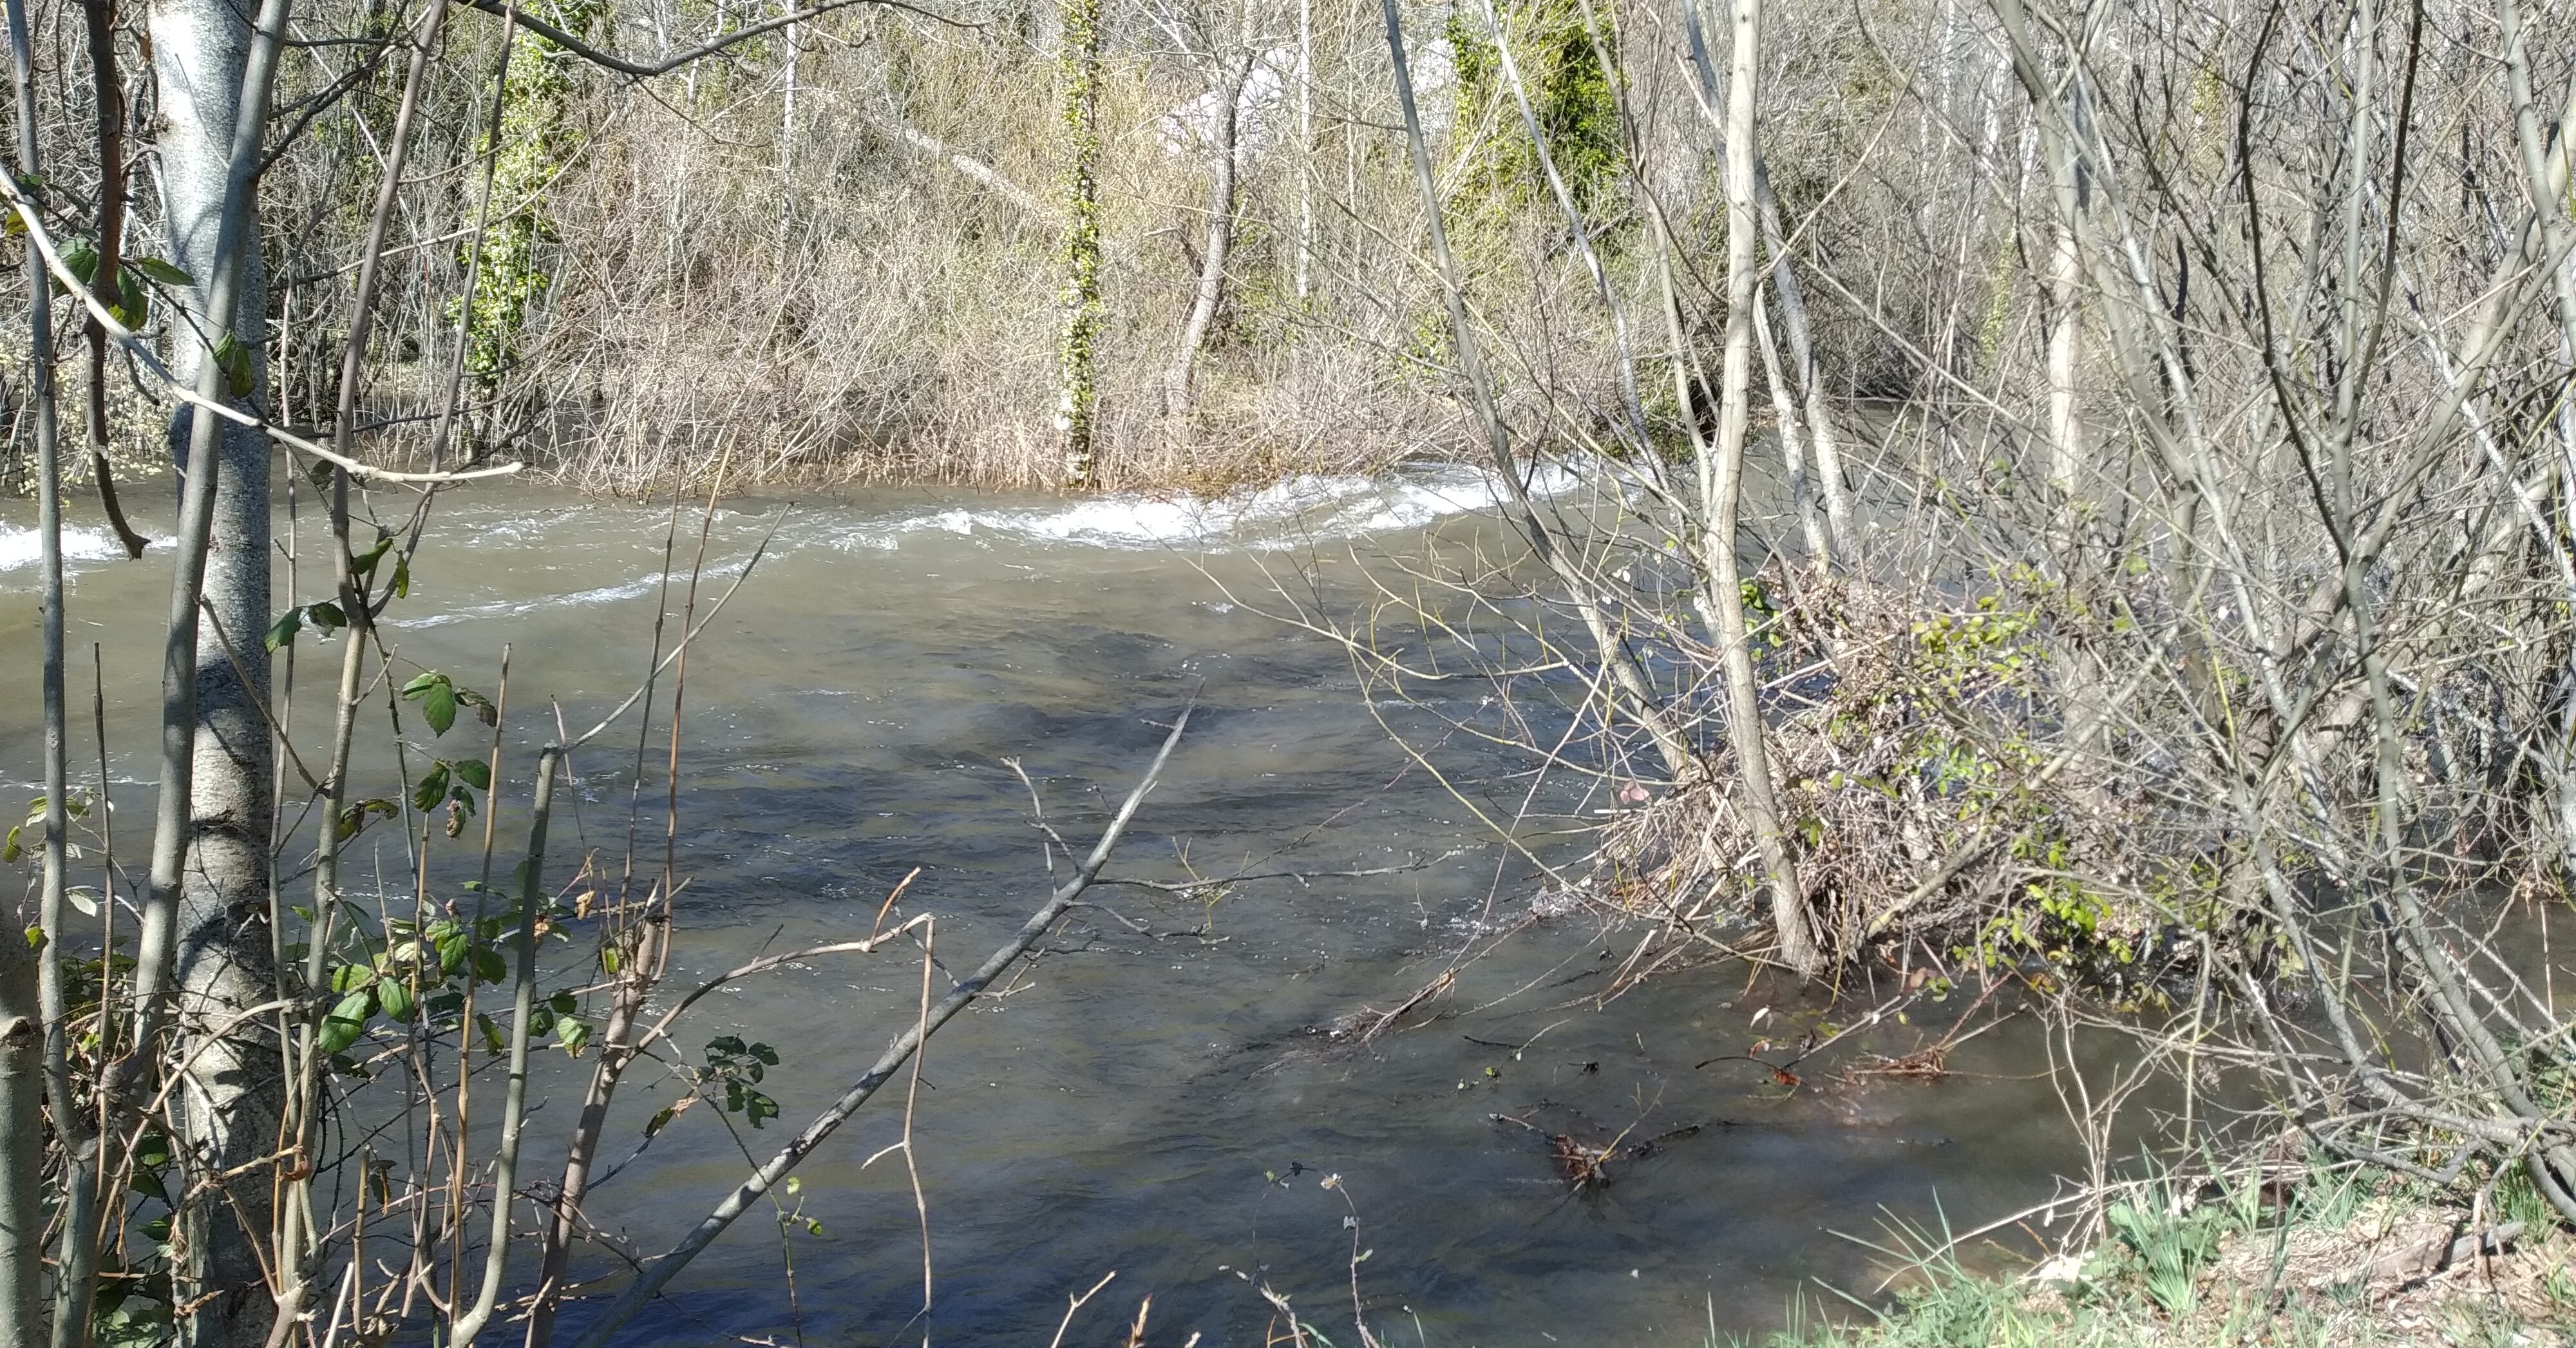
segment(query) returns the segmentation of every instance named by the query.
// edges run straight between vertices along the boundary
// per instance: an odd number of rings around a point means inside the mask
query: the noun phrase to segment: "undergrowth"
[[[2482,1348],[2576,1343],[2576,1242],[2514,1173],[2466,1192],[2434,1190],[2378,1172],[2319,1165],[2251,1171],[2231,1181],[2196,1185],[2165,1178],[2135,1184],[2108,1207],[2092,1238],[2034,1266],[1976,1267],[1944,1236],[1899,1223],[1877,1249],[1893,1264],[1893,1298],[1875,1305],[1841,1292],[1797,1304],[1766,1348],[2177,1348],[2181,1345],[2476,1345]]]

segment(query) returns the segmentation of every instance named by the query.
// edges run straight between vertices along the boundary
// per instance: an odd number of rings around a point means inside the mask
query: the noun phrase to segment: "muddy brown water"
[[[1199,699],[1189,734],[1111,871],[1163,880],[1242,869],[1360,870],[1458,851],[1413,872],[1240,884],[1213,904],[1130,889],[1103,892],[1118,918],[1080,913],[1026,972],[932,1041],[915,1127],[936,1282],[924,1316],[919,1225],[900,1154],[901,1101],[890,1091],[803,1166],[793,1235],[764,1211],[739,1222],[620,1343],[723,1342],[1048,1344],[1071,1296],[1116,1273],[1065,1341],[1113,1342],[1150,1292],[1154,1343],[1261,1344],[1265,1281],[1338,1342],[1351,1341],[1352,1277],[1373,1330],[1398,1344],[1692,1343],[1777,1328],[1792,1300],[1875,1285],[1885,1220],[1970,1226],[2040,1200],[2078,1160],[2032,1042],[2009,1029],[1964,1048],[1946,1081],[1837,1084],[1827,1063],[1791,1092],[1740,1061],[1693,1067],[1779,1030],[1752,1018],[1783,995],[1728,966],[1677,974],[1600,1004],[1608,974],[1641,934],[1578,912],[1521,925],[1540,887],[1371,717],[1342,653],[1241,603],[1317,558],[1329,593],[1357,551],[1398,559],[1488,498],[1472,476],[1417,476],[1376,483],[1324,482],[1214,503],[874,494],[733,503],[713,520],[702,609],[775,523],[769,553],[689,655],[681,772],[679,988],[757,955],[864,934],[887,890],[918,865],[905,910],[936,913],[943,961],[970,966],[1041,901],[1046,880],[1015,758],[1042,787],[1051,821],[1086,845],[1186,699]],[[637,683],[651,645],[668,511],[507,486],[457,493],[440,504],[408,598],[387,616],[400,657],[487,689],[504,643],[514,651],[502,836],[518,833],[541,715],[586,727]],[[835,956],[777,971],[704,1002],[681,1046],[731,1034],[775,1046],[781,1119],[755,1131],[694,1108],[594,1198],[591,1217],[641,1250],[663,1249],[862,1070],[911,1014],[920,971],[906,956]],[[168,555],[128,565],[86,528],[73,534],[72,648],[104,643],[113,788],[130,856],[148,819],[154,666]],[[0,594],[11,606],[0,728],[0,785],[14,811],[39,779],[32,511],[0,506]],[[568,875],[581,847],[622,851],[636,754],[632,720],[575,759],[577,815],[558,830],[549,875]],[[1625,1130],[1659,1142],[1596,1190],[1569,1192],[1548,1149],[1551,1133],[1600,1143]],[[1405,1000],[1471,948],[1492,947],[1400,1028],[1359,1046],[1317,1030]],[[1512,763],[1449,744],[1435,761],[1505,809],[1522,791]],[[620,1099],[607,1153],[625,1155],[674,1087],[640,1072]],[[571,1122],[577,1079],[555,1053],[537,1086],[536,1145]],[[402,888],[401,840],[374,829],[356,865],[362,887]],[[322,706],[310,648],[296,742],[316,752]],[[435,889],[472,873],[468,845],[434,858]],[[1871,1046],[1901,1051],[1915,1032],[1892,1027]],[[659,796],[660,732],[643,781]]]

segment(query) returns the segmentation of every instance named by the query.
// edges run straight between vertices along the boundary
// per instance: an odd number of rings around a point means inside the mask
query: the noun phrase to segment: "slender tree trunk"
[[[2570,149],[2567,136],[2576,126],[2576,80],[2571,78],[2557,126],[2543,126],[2531,79],[2527,40],[2517,0],[2498,0],[2497,13],[2505,50],[2508,95],[2512,103],[2517,147],[2536,220],[2537,256],[2544,264],[2559,252],[2570,226],[2567,184]],[[2551,775],[2562,871],[2576,876],[2576,645],[2571,645],[2563,678],[2571,693],[2549,751],[2555,770]],[[2550,279],[2556,311],[2561,360],[2576,370],[2576,254],[2554,267]],[[2576,503],[2576,399],[2561,393],[2555,421],[2562,464],[2561,500]]]
[[[567,1146],[563,1174],[549,1218],[541,1228],[541,1259],[536,1302],[529,1314],[526,1348],[547,1348],[558,1312],[581,1207],[584,1203],[611,1101],[625,1070],[633,1060],[637,1021],[653,985],[657,951],[649,948],[667,933],[668,927],[649,923],[638,928],[638,941],[627,950],[600,1040],[600,1052]]]
[[[1779,209],[1761,162],[1757,157],[1756,173],[1773,289],[1779,303],[1792,369],[1803,398],[1806,429],[1813,452],[1832,558],[1846,570],[1859,567],[1863,560],[1853,504],[1831,408],[1817,370],[1811,339],[1809,313],[1781,224]]]
[[[797,24],[790,23],[781,31],[786,53],[783,65],[783,86],[778,164],[780,195],[777,229],[777,260],[783,272],[787,264],[793,233],[796,205],[796,186],[794,176],[794,155],[798,112],[800,39]],[[787,0],[792,8],[796,0]]]
[[[1165,377],[1167,432],[1177,439],[1186,439],[1194,403],[1192,383],[1195,363],[1222,300],[1236,211],[1239,105],[1254,57],[1247,56],[1229,66],[1212,91],[1220,96],[1213,127],[1213,169],[1205,247],[1193,303],[1184,325],[1173,364]]]
[[[189,1039],[187,1088],[177,1091],[185,1167],[201,1178],[183,1212],[198,1302],[192,1339],[203,1346],[264,1342],[274,1309],[259,1256],[269,1237],[274,1178],[262,1161],[275,1149],[281,1112],[282,1056],[240,1012],[265,1000],[274,984],[270,933],[273,754],[266,712],[268,657],[262,640],[270,614],[270,471],[266,436],[199,409],[173,417],[172,448],[187,482],[188,515],[181,532],[203,550],[202,575],[191,579],[183,559],[169,655],[189,683],[165,724],[164,800],[137,978],[146,1032],[174,1014]],[[264,383],[264,293],[254,179],[289,0],[264,0],[256,33],[227,0],[157,0],[149,17],[162,116],[158,144],[172,261],[199,280],[185,297],[186,319],[201,335],[177,343],[177,370],[203,393],[253,406]],[[184,751],[190,763],[175,775],[166,759]],[[200,603],[213,630],[197,626]]]
[[[1769,256],[1768,277],[1779,303],[1791,364],[1801,391],[1825,516],[1830,557],[1843,568],[1857,567],[1861,560],[1853,506],[1829,403],[1818,375],[1811,342],[1808,310],[1766,167],[1757,149],[1753,167],[1755,198],[1760,209],[1763,245]],[[1719,106],[1719,90],[1696,0],[1682,0],[1685,35],[1698,81],[1699,103],[1716,133],[1720,159],[1727,157],[1729,140],[1724,111]]]
[[[1753,315],[1756,345],[1760,354],[1791,489],[1792,503],[1809,555],[1810,566],[1829,566],[1833,553],[1827,526],[1819,511],[1814,484],[1809,475],[1803,430],[1798,412],[1785,379],[1767,312],[1766,298],[1757,287]]]
[[[354,571],[350,532],[349,473],[335,467],[331,483],[331,547],[336,600],[348,623],[334,702],[328,774],[321,785],[313,905],[302,978],[304,986],[320,986],[340,904],[339,864],[348,767],[358,712],[363,658],[373,634],[373,609]],[[350,328],[342,346],[332,427],[332,451],[354,458],[360,401],[389,224],[397,200],[430,55],[439,40],[449,8],[447,0],[434,0],[414,36],[403,90],[359,268]],[[293,1082],[284,1095],[280,1132],[296,1173],[286,1186],[272,1259],[281,1287],[277,1302],[280,1317],[290,1318],[310,1307],[317,1270],[310,1266],[320,1237],[303,1226],[319,1140],[320,1096],[314,1019],[308,1015],[295,1027],[292,1049]]]
[[[0,1343],[31,1346],[44,1340],[43,1234],[49,1213],[40,1171],[46,1148],[41,1112],[49,1090],[56,1118],[68,1124],[61,1139],[67,1158],[83,1132],[72,1109],[59,950],[66,879],[68,783],[59,445],[49,277],[31,237],[26,249],[31,372],[26,397],[32,412],[38,495],[42,598],[43,830],[38,920],[44,940],[34,953],[15,933],[29,926],[22,918],[0,934]],[[9,0],[6,7],[17,118],[17,175],[23,183],[40,175],[33,59],[24,0]],[[82,1164],[76,1157],[65,1168],[77,1174]]]
[[[45,1287],[42,1254],[48,1204],[41,1169],[47,1147],[41,1107],[45,1083],[43,1023],[37,977],[39,955],[15,936],[0,944],[0,1332],[11,1345],[44,1342]],[[54,959],[49,949],[40,958]]]
[[[1703,566],[1711,581],[1723,668],[1729,696],[1729,730],[1738,763],[1738,800],[1753,830],[1767,876],[1779,958],[1804,975],[1819,972],[1823,959],[1809,922],[1804,893],[1776,803],[1744,612],[1736,540],[1745,442],[1749,428],[1759,225],[1755,178],[1761,0],[1733,0],[1733,35],[1726,116],[1728,224],[1728,311],[1722,371],[1717,440],[1701,469],[1707,513]]]
[[[2050,482],[2061,494],[2071,496],[2078,492],[2085,451],[2077,397],[2077,380],[2081,358],[2080,299],[2084,268],[2078,239],[2079,217],[2087,194],[2081,178],[2083,170],[2076,149],[2069,144],[2053,151],[2065,156],[2057,180],[2074,184],[2074,199],[2057,213],[2047,286],[2048,323],[2046,356],[2049,392]],[[2076,102],[2074,124],[2081,128],[2081,101]]]
[[[563,749],[550,743],[541,751],[534,794],[527,857],[520,870],[519,921],[515,941],[514,1014],[499,1143],[493,1158],[493,1210],[483,1273],[474,1303],[458,1309],[448,1339],[451,1348],[471,1348],[497,1309],[510,1246],[510,1214],[516,1200],[516,1178],[526,1117],[526,1089],[537,971],[538,916],[546,900],[541,874],[551,819],[551,807]]]
[[[1063,485],[1076,490],[1091,488],[1099,481],[1096,447],[1096,351],[1101,313],[1099,286],[1100,247],[1097,211],[1097,164],[1100,146],[1097,112],[1103,0],[1061,0],[1060,78],[1063,85],[1063,115],[1069,154],[1066,191],[1064,323],[1059,351],[1061,396],[1056,425],[1063,442]]]
[[[1314,85],[1312,0],[1299,0],[1298,34],[1297,169],[1299,177],[1299,218],[1293,278],[1294,294],[1302,306],[1310,290],[1314,227],[1313,128],[1313,91]]]
[[[124,97],[116,60],[114,0],[84,0],[83,9],[92,74],[100,180],[96,277],[105,293],[115,295],[125,220]],[[142,557],[147,540],[131,527],[123,512],[109,456],[110,434],[106,415],[107,339],[105,328],[92,316],[84,317],[88,353],[87,420],[94,478],[104,514],[131,559]]]

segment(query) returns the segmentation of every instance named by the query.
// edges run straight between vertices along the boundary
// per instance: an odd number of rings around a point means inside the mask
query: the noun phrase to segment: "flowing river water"
[[[1065,1342],[1113,1342],[1150,1292],[1155,1343],[1262,1344],[1265,1282],[1345,1343],[1355,1294],[1388,1344],[1698,1343],[1777,1327],[1792,1301],[1877,1285],[1885,1220],[1965,1228],[2038,1201],[2079,1158],[2031,1037],[2012,1027],[1963,1047],[1944,1081],[1841,1081],[1823,1064],[1795,1091],[1732,1061],[1797,1008],[1737,964],[1700,968],[1600,1000],[1641,931],[1577,910],[1529,922],[1541,886],[1373,717],[1340,650],[1257,611],[1258,598],[1305,566],[1347,593],[1356,551],[1400,562],[1427,530],[1468,530],[1489,493],[1464,475],[1302,485],[1211,503],[880,493],[730,502],[711,522],[701,614],[774,525],[766,556],[688,655],[679,791],[676,989],[761,954],[865,935],[889,889],[919,866],[903,910],[934,913],[945,967],[968,968],[1041,903],[1047,880],[1017,759],[1067,838],[1086,847],[1186,701],[1199,699],[1190,731],[1111,871],[1163,880],[1241,870],[1365,871],[1456,852],[1432,866],[1371,876],[1244,882],[1214,900],[1105,889],[1022,974],[932,1041],[914,1127],[936,1290],[925,1317],[920,1226],[901,1153],[902,1099],[890,1090],[801,1167],[796,1228],[755,1212],[688,1270],[621,1343],[721,1342],[1048,1344],[1070,1297],[1116,1272]],[[499,800],[504,848],[524,827],[528,771],[555,712],[577,732],[634,688],[650,659],[669,511],[502,485],[441,500],[406,598],[386,615],[399,660],[490,690],[506,642],[512,714]],[[913,1013],[921,971],[911,952],[803,961],[701,1002],[680,1045],[731,1035],[775,1046],[779,1119],[758,1132],[692,1109],[592,1199],[589,1216],[641,1252],[663,1249],[864,1069]],[[88,528],[71,537],[75,723],[85,727],[89,644],[101,643],[120,848],[139,858],[148,817],[166,547],[134,565]],[[12,607],[0,725],[0,787],[12,812],[39,789],[32,511],[0,509],[0,594]],[[632,719],[576,757],[571,825],[559,820],[548,875],[559,883],[585,848],[622,855],[638,752]],[[1661,1139],[1597,1188],[1570,1193],[1549,1151],[1552,1133],[1602,1141]],[[1452,782],[1508,814],[1523,765],[1452,742],[1431,757]],[[578,1108],[578,1077],[556,1052],[537,1083],[532,1148],[558,1138]],[[674,1087],[639,1069],[622,1096],[605,1151],[625,1156]],[[335,649],[306,638],[295,742],[316,754]],[[1330,1028],[1401,1002],[1480,950],[1398,1028],[1360,1045]],[[376,828],[361,841],[356,885],[403,890],[400,835]],[[644,776],[646,866],[658,873],[665,739],[657,727]],[[470,876],[474,829],[432,871]],[[694,508],[681,518],[681,584],[697,541]]]

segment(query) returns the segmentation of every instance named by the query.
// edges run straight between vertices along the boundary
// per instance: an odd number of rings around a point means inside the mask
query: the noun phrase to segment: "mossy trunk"
[[[1066,182],[1064,321],[1059,353],[1061,397],[1055,426],[1063,439],[1063,486],[1080,491],[1097,485],[1099,478],[1096,450],[1096,346],[1101,314],[1099,287],[1100,249],[1097,194],[1097,169],[1100,147],[1097,119],[1101,0],[1064,0],[1061,8],[1063,115],[1070,159]]]

